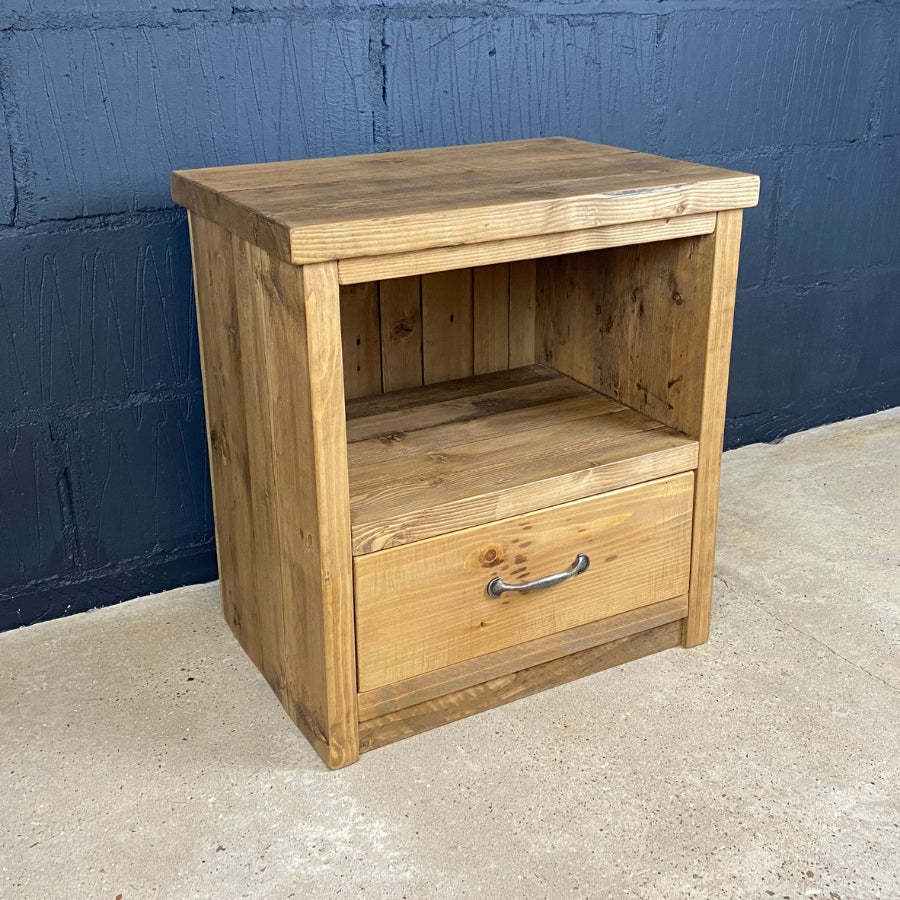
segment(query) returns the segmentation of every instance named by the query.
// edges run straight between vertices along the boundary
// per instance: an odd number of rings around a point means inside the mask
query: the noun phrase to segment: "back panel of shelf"
[[[345,392],[347,400],[528,365],[535,362],[534,330],[536,286],[536,260],[466,268],[341,286],[341,313]]]

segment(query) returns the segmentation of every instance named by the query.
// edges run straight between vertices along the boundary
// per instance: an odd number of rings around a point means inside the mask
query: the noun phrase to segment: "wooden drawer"
[[[354,562],[356,609],[358,688],[361,692],[686,593],[689,587],[691,524],[694,478],[691,472],[356,558]],[[519,583],[568,569],[580,552],[591,558],[588,570],[554,587],[523,593],[503,593],[498,599],[487,594],[487,585],[496,575],[508,583]]]

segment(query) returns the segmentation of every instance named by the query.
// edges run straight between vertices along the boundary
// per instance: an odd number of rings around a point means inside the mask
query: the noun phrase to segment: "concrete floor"
[[[219,617],[217,585],[187,588],[0,636],[0,895],[4,898],[437,898],[841,898],[900,898],[900,570],[900,409],[728,453],[724,465],[713,633],[710,643],[693,651],[672,650],[367,754],[358,764],[335,774],[327,771],[288,720]]]

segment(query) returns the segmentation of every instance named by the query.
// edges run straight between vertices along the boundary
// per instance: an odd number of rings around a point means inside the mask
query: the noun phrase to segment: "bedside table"
[[[189,213],[224,618],[291,716],[329,767],[347,766],[366,750],[661,649],[703,643],[708,636],[722,434],[742,209],[758,202],[758,177],[564,138],[547,138],[494,144],[174,172],[171,194]]]

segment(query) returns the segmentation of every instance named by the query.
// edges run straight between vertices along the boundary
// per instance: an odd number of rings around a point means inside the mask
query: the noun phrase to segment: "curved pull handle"
[[[563,572],[546,576],[517,585],[507,584],[498,577],[493,578],[487,585],[486,590],[491,597],[499,598],[503,592],[523,592],[552,587],[558,585],[574,576],[582,573],[587,570],[590,564],[590,558],[585,554],[579,552],[570,568]]]

